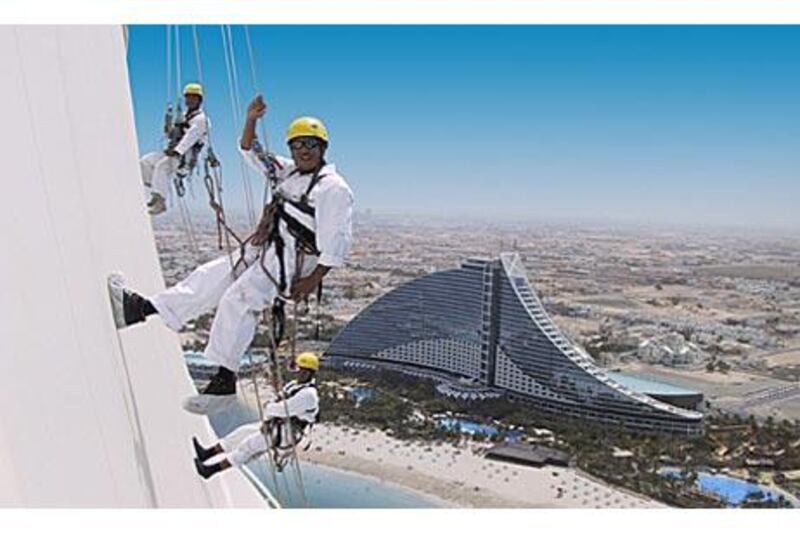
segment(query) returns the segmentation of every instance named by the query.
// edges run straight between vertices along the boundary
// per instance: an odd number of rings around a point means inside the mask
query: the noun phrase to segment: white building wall
[[[238,473],[220,476],[206,485],[193,470],[190,436],[197,433],[206,442],[212,439],[207,421],[181,411],[181,399],[193,392],[176,337],[155,320],[117,335],[110,312],[105,283],[110,270],[124,270],[133,285],[148,294],[163,287],[151,227],[143,204],[122,29],[118,27],[0,27],[0,144],[3,154],[3,208],[0,212],[0,240],[4,254],[0,271],[0,506],[101,507],[264,505],[260,497]]]

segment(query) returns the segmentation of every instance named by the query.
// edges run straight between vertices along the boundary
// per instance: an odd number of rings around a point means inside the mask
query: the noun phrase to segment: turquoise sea
[[[300,469],[304,491],[300,491],[298,477],[293,465],[288,465],[283,473],[277,474],[274,479],[265,459],[251,461],[249,467],[259,479],[286,508],[430,508],[439,506],[436,501],[398,486],[373,478],[316,465],[301,462]],[[224,435],[243,423],[254,421],[258,418],[249,407],[240,403],[236,409],[210,416],[211,425],[219,435]]]

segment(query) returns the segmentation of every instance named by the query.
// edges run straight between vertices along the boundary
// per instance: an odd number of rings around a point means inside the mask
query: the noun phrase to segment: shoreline
[[[647,508],[666,507],[662,503],[607,485],[572,468],[552,467],[535,468],[485,459],[473,449],[448,443],[424,443],[401,441],[375,429],[359,429],[329,424],[319,424],[314,428],[310,450],[298,453],[301,460],[315,465],[369,478],[416,494],[446,508]]]
[[[665,504],[611,485],[573,468],[549,466],[538,468],[486,459],[480,453],[488,444],[472,442],[458,445],[442,441],[421,443],[397,439],[376,428],[359,428],[328,423],[317,423],[312,430],[310,448],[306,451],[298,450],[298,457],[301,461],[351,474],[364,476],[415,494],[448,508],[666,508]],[[252,386],[242,388],[246,398],[255,401]]]

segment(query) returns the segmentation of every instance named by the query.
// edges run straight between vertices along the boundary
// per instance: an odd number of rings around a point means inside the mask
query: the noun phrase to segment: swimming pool
[[[699,472],[696,484],[703,492],[717,496],[730,506],[739,506],[747,500],[749,496],[758,501],[778,501],[783,494],[762,485],[735,478],[722,474],[716,474],[708,472]],[[669,477],[683,477],[683,472],[677,468],[662,468],[658,474]]]
[[[437,424],[441,427],[452,430],[458,430],[460,433],[472,435],[481,434],[487,437],[495,437],[501,432],[495,427],[488,424],[484,424],[472,421],[449,417],[436,419]],[[506,433],[505,437],[505,441],[510,442],[514,442],[519,441],[523,434],[520,430],[511,430]]]

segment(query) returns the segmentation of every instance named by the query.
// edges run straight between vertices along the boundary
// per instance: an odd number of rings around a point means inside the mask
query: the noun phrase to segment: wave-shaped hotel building
[[[683,407],[679,395],[670,404],[614,379],[612,374],[597,366],[590,356],[567,339],[552,322],[526,275],[518,253],[503,253],[497,260],[469,259],[458,268],[433,273],[406,283],[375,301],[351,321],[331,343],[326,356],[340,363],[388,367],[405,372],[444,380],[451,391],[468,382],[468,390],[483,390],[489,395],[500,393],[529,404],[542,414],[554,417],[569,417],[636,431],[697,435],[703,431],[703,414]]]

